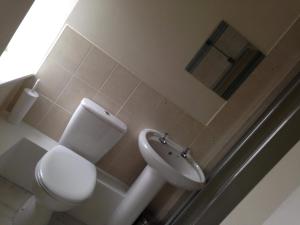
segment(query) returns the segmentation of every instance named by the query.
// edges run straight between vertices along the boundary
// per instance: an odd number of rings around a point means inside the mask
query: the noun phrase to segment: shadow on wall
[[[20,88],[22,85],[23,81],[16,81],[10,83],[1,85],[0,88],[0,110],[11,109],[13,104],[15,103],[18,96],[19,96],[18,92]]]

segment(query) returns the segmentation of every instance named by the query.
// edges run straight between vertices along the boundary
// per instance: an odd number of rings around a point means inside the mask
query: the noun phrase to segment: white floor
[[[14,216],[17,211],[31,195],[31,194],[14,184],[1,177],[0,178],[0,225],[13,225],[12,221],[13,221]],[[50,221],[49,225],[84,225],[84,224],[67,215],[63,213],[58,213],[54,214]]]

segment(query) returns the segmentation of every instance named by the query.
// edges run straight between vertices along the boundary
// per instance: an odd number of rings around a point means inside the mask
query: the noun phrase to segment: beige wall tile
[[[110,151],[107,154],[98,164],[98,166],[117,177],[128,184],[131,184],[136,178],[144,167],[145,163],[139,151],[138,144],[138,135],[140,131],[145,128],[152,128],[170,132],[173,139],[178,142],[188,146],[204,126],[185,114],[175,105],[163,98],[152,89],[142,83],[137,88],[130,97],[118,115],[128,126],[128,132],[124,138]]]
[[[48,58],[44,63],[38,72],[37,75],[41,80],[38,87],[38,92],[39,92],[44,95],[50,99],[54,101],[59,95],[65,86],[71,78],[72,74],[63,68],[52,60]]]
[[[270,1],[252,0],[242,1],[238,0],[222,1],[171,1],[161,1],[158,6],[152,1],[141,1],[137,0],[129,1],[80,1],[69,17],[68,22],[96,44],[103,47],[106,51],[111,53],[121,64],[138,72],[138,77],[167,98],[204,123],[207,123],[224,102],[217,100],[219,96],[212,96],[212,92],[207,93],[208,89],[193,79],[184,70],[187,63],[209,36],[221,20],[225,20],[265,53],[267,53],[287,28],[299,14],[300,0],[291,0],[287,1],[277,0]],[[91,8],[95,12],[100,13],[91,13]],[[213,107],[216,103],[219,107]]]
[[[133,93],[119,113],[118,116],[128,125],[128,129],[132,132],[137,135],[141,129],[148,128],[154,128],[155,114],[158,107],[160,103],[163,99],[161,95],[160,95],[155,91],[149,87],[142,83],[141,83]]]
[[[48,112],[53,105],[53,102],[42,95],[39,96],[39,97],[32,107],[29,111],[27,115],[25,116],[24,121],[31,125],[35,127],[38,127],[38,125],[41,120]]]
[[[129,131],[119,143],[112,149],[98,162],[97,166],[98,166],[114,176],[118,178],[127,184],[131,185],[146,165],[146,164],[141,155],[139,151],[137,140],[137,135],[134,133]]]
[[[116,114],[119,110],[122,105],[121,103],[117,102],[109,96],[108,96],[100,91],[99,91],[94,95],[95,96],[91,99],[101,106],[110,112],[114,114]]]
[[[89,83],[92,87],[99,88],[104,82],[110,74],[117,63],[107,55],[100,50],[93,46],[91,50],[88,54],[76,72],[76,76],[77,76]]]
[[[171,185],[167,183],[163,187],[159,192],[154,198],[150,204],[149,207],[155,215],[157,220],[158,219],[162,222],[166,222],[165,219],[169,217],[167,216],[172,214],[169,213],[173,213],[172,210],[173,207],[179,199],[181,197],[186,193],[184,190],[176,188],[176,187]]]
[[[107,154],[98,164],[102,168],[128,184],[131,184],[136,178],[145,166],[145,163],[139,151],[137,143],[138,134],[141,129],[148,128],[155,128],[155,116],[156,110],[163,98],[158,94],[154,90],[141,83],[133,93],[118,115],[118,117],[128,125],[128,132],[122,140],[110,151]]]
[[[153,122],[153,126],[157,129],[162,131],[163,132],[168,132],[170,135],[171,128],[173,125],[175,120],[177,119],[178,115],[181,111],[176,105],[164,98],[159,104],[157,108],[155,109],[155,113]]]
[[[72,29],[70,27],[66,26],[60,37],[51,51],[49,55],[49,57],[55,59],[56,62],[62,66],[67,70],[71,72],[75,72],[75,71],[78,67],[87,53],[90,47],[90,42],[89,42],[84,38]]]
[[[211,154],[209,153],[209,149],[218,141],[218,135],[216,135],[215,131],[209,127],[205,127],[199,134],[194,141],[191,146],[193,156],[202,167],[204,163],[203,160],[203,159],[207,154]]]
[[[47,135],[57,141],[58,141],[66,126],[71,116],[71,114],[70,114],[61,108],[56,105],[54,105],[46,115],[44,119],[42,120],[38,126],[39,130],[40,130]]]
[[[180,112],[175,119],[172,124],[170,128],[170,134],[173,139],[178,143],[184,147],[187,147],[191,145],[193,141],[200,132],[204,129],[204,125],[194,119],[190,116],[183,112]]]
[[[108,96],[109,96],[117,102],[123,104],[129,95],[137,86],[140,81],[140,80],[136,78],[136,77],[123,67],[119,65],[118,65],[116,69],[113,71],[111,75],[105,83],[104,86],[100,90]]]
[[[68,111],[68,112],[73,113],[79,104],[82,99],[82,98],[86,97],[91,99],[96,93],[96,90],[94,89],[85,82],[84,82],[79,79],[74,77],[71,80],[66,87],[60,96],[57,101],[57,104],[61,106]]]

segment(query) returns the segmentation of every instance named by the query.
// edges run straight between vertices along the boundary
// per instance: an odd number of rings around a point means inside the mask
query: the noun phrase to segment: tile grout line
[[[211,123],[219,114],[226,106],[228,103],[228,101],[224,101],[224,102],[215,112],[208,120],[205,124],[202,124],[207,127],[211,124]]]
[[[91,85],[90,83],[79,77],[75,76],[74,78],[78,79],[78,80],[86,85],[91,89],[96,92],[98,92],[97,88]]]
[[[37,123],[36,126],[38,127],[43,119],[45,118],[53,107],[54,103],[51,99],[46,96],[42,94],[38,94],[41,96],[38,98],[42,97],[46,99],[47,100],[52,104],[42,117],[40,119]]]
[[[140,79],[139,82],[135,88],[133,89],[124,102],[121,106],[119,110],[117,111],[115,115],[118,116],[116,115],[120,115],[119,114],[124,107],[132,96],[137,89],[142,83],[142,82]]]
[[[72,115],[72,112],[66,109],[60,105],[56,103],[54,103],[54,105],[67,113],[71,115]]]
[[[163,96],[159,93],[157,91],[157,93],[160,97],[161,98],[159,102],[158,102],[156,106],[156,111],[158,109],[160,105],[164,103],[164,101],[170,101],[168,99]]]
[[[93,99],[95,99],[97,95],[97,94],[101,95],[105,94],[101,92],[101,90],[108,81],[112,75],[115,70],[116,70],[119,65],[116,61],[114,61],[116,64],[108,74],[108,75],[102,84],[98,86],[100,87],[96,88],[93,88],[97,91],[96,92],[93,97]]]
[[[112,60],[118,64],[123,67],[135,76],[138,77],[137,74],[140,74],[132,68],[131,68],[123,63],[116,57],[114,57],[112,53],[105,50],[104,47],[102,47],[91,40],[88,39],[85,35],[80,32],[75,28],[71,25],[70,24],[66,24],[66,26],[67,26],[87,41],[94,47],[102,52],[107,56],[112,59]]]
[[[201,135],[203,131],[205,128],[205,127],[199,131],[192,140],[189,146],[190,148],[192,146]]]
[[[97,90],[101,90],[107,82],[108,82],[115,71],[119,66],[119,64],[118,63],[114,61],[116,64],[112,69],[105,80],[99,87],[98,89],[97,87]]]
[[[40,120],[37,124],[37,127],[41,126],[40,125],[45,119],[53,108],[55,106],[57,106],[64,110],[66,112],[70,113],[70,112],[57,104],[58,99],[62,96],[63,93],[71,82],[71,81],[75,76],[76,73],[82,64],[85,60],[87,56],[91,51],[94,48],[92,47],[94,46],[90,45],[88,50],[83,58],[72,75],[64,87],[56,98],[56,99],[52,101],[52,105],[45,114]],[[45,99],[49,100],[51,99],[47,98]],[[64,68],[63,66],[62,68]]]
[[[70,78],[59,94],[54,101],[54,103],[58,104],[57,103],[57,102],[67,88],[70,84],[72,80],[75,76],[77,72],[81,66],[85,61],[86,58],[91,51],[92,51],[93,47],[93,46],[90,45],[88,50],[85,55],[82,59],[80,63],[79,63],[77,67],[73,73],[71,73],[71,77]]]
[[[101,85],[97,88],[95,88],[96,92],[93,96],[93,98],[96,98],[97,94],[101,94],[99,95],[103,94],[101,91],[101,90],[108,81],[112,75],[113,73],[119,65],[116,61],[112,60],[116,63],[112,69],[109,73],[107,77]]]
[[[72,113],[58,104],[52,101],[51,104],[52,104],[47,111],[42,117],[39,121],[36,126],[38,127],[48,115],[50,112],[54,107],[55,106],[59,108],[65,112],[71,115],[72,115]],[[44,97],[47,99],[49,99],[45,97],[46,96],[42,96]]]

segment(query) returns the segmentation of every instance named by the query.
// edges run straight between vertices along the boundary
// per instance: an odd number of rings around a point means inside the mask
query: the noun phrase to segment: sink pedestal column
[[[142,173],[141,173],[137,179],[130,188],[126,194],[126,197],[122,201],[113,214],[110,220],[109,225],[132,225],[133,223],[154,197],[166,182],[164,178],[161,177],[157,171],[153,169],[149,166],[146,166]]]

